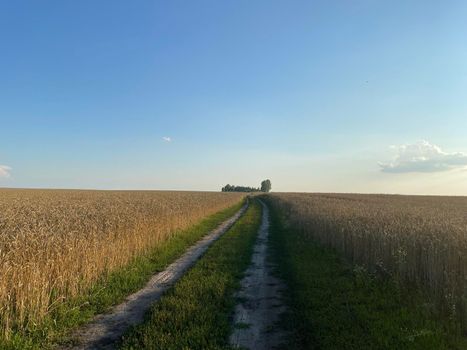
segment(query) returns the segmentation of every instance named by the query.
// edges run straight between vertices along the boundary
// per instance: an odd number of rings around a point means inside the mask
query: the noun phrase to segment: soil
[[[163,271],[154,275],[144,288],[126,298],[124,302],[112,308],[108,313],[98,315],[89,323],[75,331],[72,336],[72,345],[66,345],[61,349],[114,349],[117,342],[128,328],[143,322],[144,315],[154,302],[160,299],[163,293],[167,290],[204,254],[208,247],[230,228],[241,216],[247,210],[248,204],[245,204],[238,212],[187,250],[180,258],[171,264]]]
[[[270,264],[267,258],[269,227],[269,212],[267,207],[263,202],[263,211],[262,222],[255,245],[251,264],[241,282],[241,288],[236,296],[239,301],[236,307],[234,317],[234,329],[230,339],[230,344],[234,347],[259,350],[268,350],[282,347],[285,340],[285,333],[281,328],[279,323],[281,315],[286,309],[282,294],[285,287],[284,283],[273,275],[273,265]]]

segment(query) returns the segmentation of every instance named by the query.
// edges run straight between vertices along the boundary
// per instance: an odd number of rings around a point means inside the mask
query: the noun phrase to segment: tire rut
[[[248,206],[248,201],[235,215],[228,219],[188,249],[183,255],[170,265],[163,271],[156,274],[151,278],[144,288],[128,296],[124,302],[114,307],[107,313],[98,315],[89,323],[79,328],[72,333],[71,344],[62,346],[58,349],[88,350],[101,349],[114,349],[124,332],[130,327],[143,322],[145,313],[151,306],[155,302],[160,299],[163,293],[185,274],[188,269],[203,255],[210,245],[226,232],[242,215],[246,210]]]
[[[279,325],[281,314],[286,311],[282,293],[286,285],[273,274],[273,267],[268,261],[267,257],[269,226],[269,211],[267,206],[261,201],[263,207],[262,222],[255,245],[251,264],[241,282],[241,289],[236,295],[239,301],[235,309],[233,331],[229,340],[231,345],[236,348],[260,350],[269,350],[283,346],[286,335]]]

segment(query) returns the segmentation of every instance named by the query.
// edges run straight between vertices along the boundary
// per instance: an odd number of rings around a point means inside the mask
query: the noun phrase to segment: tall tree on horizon
[[[263,180],[261,183],[261,191],[264,192],[270,192],[271,188],[271,182],[268,178],[267,180]]]

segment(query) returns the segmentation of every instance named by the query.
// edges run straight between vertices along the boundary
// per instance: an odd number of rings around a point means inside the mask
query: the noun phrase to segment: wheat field
[[[37,324],[59,304],[85,291],[98,279],[107,273],[125,265],[133,258],[153,248],[179,230],[199,222],[202,218],[238,203],[244,196],[239,193],[181,192],[159,191],[93,191],[71,190],[22,190],[2,189],[0,193],[0,322],[2,336],[8,338],[13,330],[18,331]]]
[[[464,332],[467,327],[467,197],[408,196],[344,194],[309,194],[288,193],[272,195],[275,205],[286,214],[289,223],[321,243],[340,251],[352,262],[374,272],[391,276],[405,288],[419,288],[427,294],[433,311],[457,320]]]

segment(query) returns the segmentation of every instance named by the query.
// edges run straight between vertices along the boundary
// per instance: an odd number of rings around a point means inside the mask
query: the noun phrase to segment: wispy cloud
[[[171,137],[165,136],[161,138],[163,139],[162,140],[165,142],[171,142],[172,141]]]
[[[429,142],[423,140],[412,144],[408,144],[397,146],[392,146],[397,152],[396,156],[392,162],[388,163],[379,163],[381,171],[389,173],[427,172],[433,172],[444,171],[459,168],[467,167],[467,154],[459,152],[449,153],[444,151],[438,146],[429,143]]]
[[[10,177],[10,171],[12,170],[11,167],[4,165],[0,165],[0,178],[6,178]]]

